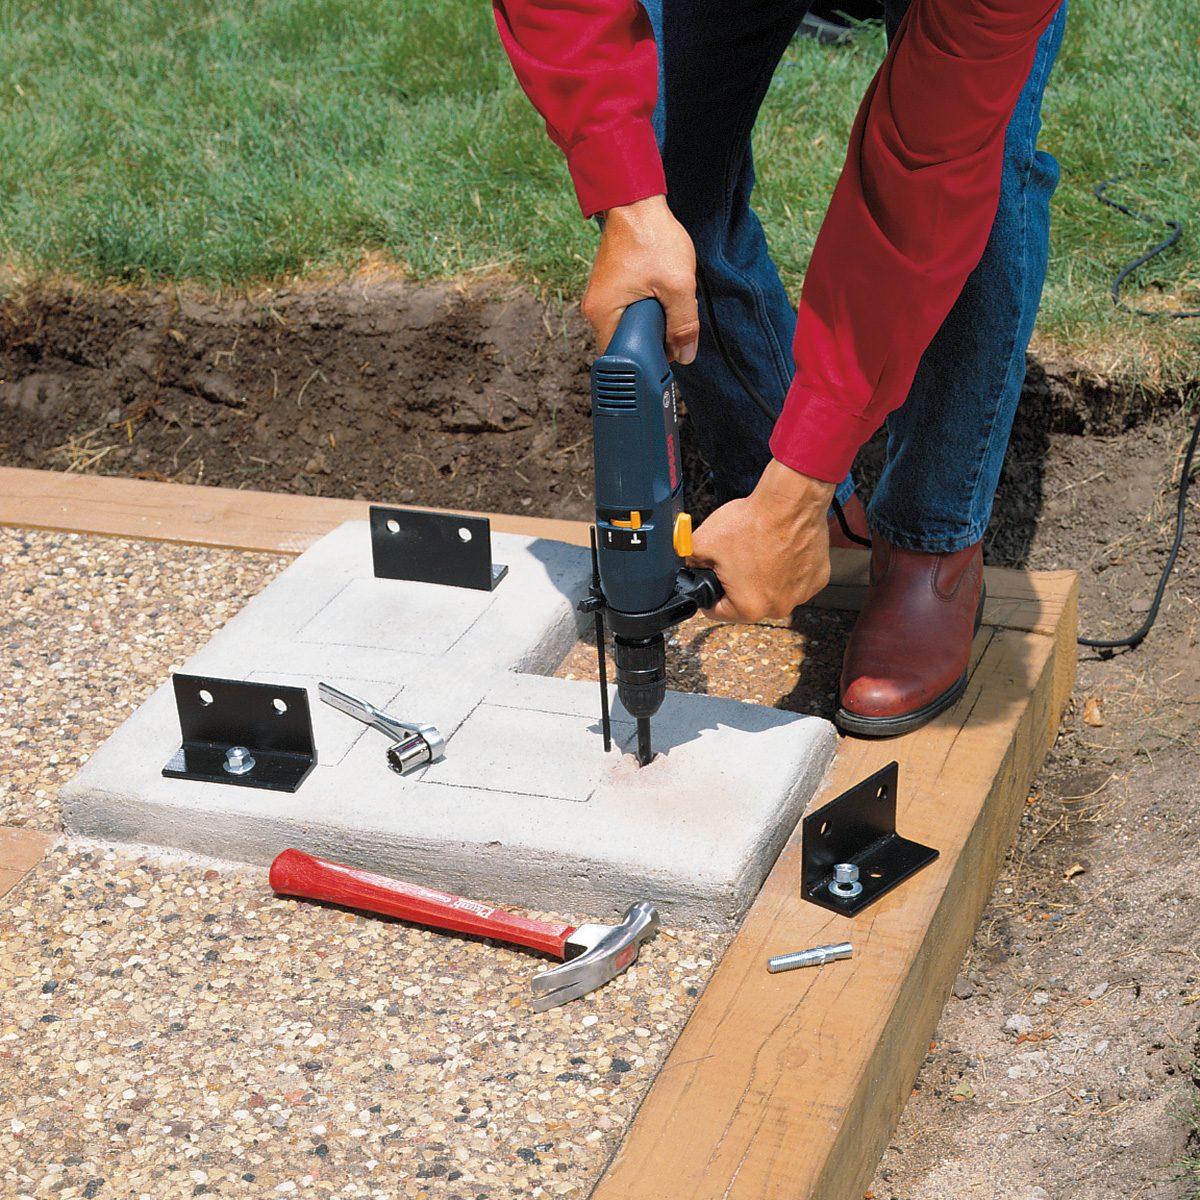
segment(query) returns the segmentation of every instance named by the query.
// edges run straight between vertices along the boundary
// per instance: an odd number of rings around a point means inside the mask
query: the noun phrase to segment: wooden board
[[[369,506],[366,502],[44,471],[0,467],[0,525],[108,535],[227,548],[298,554],[345,520],[367,519]],[[579,522],[487,514],[471,514],[489,516],[494,530],[588,545],[588,525]]]
[[[25,469],[0,467],[0,526],[76,532],[297,555],[345,520],[367,519],[369,505],[365,502]],[[987,574],[989,598],[984,618],[988,623],[1053,632],[1061,615],[1062,581],[1070,572],[1037,575],[989,567]],[[858,610],[867,582],[867,554],[860,550],[835,549],[832,553],[833,582],[813,603],[828,607]],[[582,522],[487,513],[493,529],[587,546],[589,526]]]
[[[0,827],[0,899],[10,892],[28,872],[41,862],[46,852],[56,839],[55,835],[36,830],[16,827]]]
[[[819,805],[894,758],[899,761],[899,831],[941,850],[938,861],[851,921],[799,900],[800,833],[788,843],[642,1106],[621,1148],[593,1193],[594,1200],[859,1200],[895,1127],[1022,810],[1030,784],[1054,738],[1074,681],[1077,580],[1073,572],[1031,573],[988,568],[984,625],[975,641],[969,690],[954,708],[916,733],[888,741],[844,740]],[[0,468],[0,524],[297,554],[343,520],[366,517],[365,503]],[[854,611],[865,594],[868,555],[860,550],[834,550],[831,585],[812,603]],[[764,965],[770,955],[841,940],[854,943],[855,957],[824,968],[771,976]],[[494,529],[587,544],[585,523],[492,516]]]

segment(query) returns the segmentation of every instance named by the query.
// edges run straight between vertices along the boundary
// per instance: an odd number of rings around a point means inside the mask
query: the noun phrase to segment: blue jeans
[[[1040,41],[1035,63],[1007,131],[999,210],[984,256],[922,359],[906,403],[887,420],[887,463],[867,510],[872,528],[901,548],[943,554],[975,544],[985,532],[1025,373],[1025,354],[1040,300],[1048,254],[1049,201],[1059,178],[1056,160],[1036,148],[1042,95],[1062,38],[1066,3]],[[780,412],[792,375],[791,343],[796,319],[750,202],[755,176],[750,134],[766,88],[808,5],[808,0],[642,0],[655,29],[661,67],[655,125],[666,171],[671,208],[693,238],[726,347],[772,411]],[[716,349],[702,304],[700,349],[694,364],[675,369],[720,501],[749,494],[770,458],[769,439],[773,423],[747,395]],[[909,0],[886,0],[888,31],[895,32]],[[854,489],[850,477],[837,487],[843,502]]]

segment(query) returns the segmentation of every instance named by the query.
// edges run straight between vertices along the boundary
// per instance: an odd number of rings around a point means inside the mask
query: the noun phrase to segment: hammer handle
[[[526,918],[485,904],[308,855],[295,849],[286,849],[271,864],[269,882],[275,893],[337,904],[370,912],[388,915],[440,929],[493,938],[543,951],[564,959],[567,940],[577,927]]]

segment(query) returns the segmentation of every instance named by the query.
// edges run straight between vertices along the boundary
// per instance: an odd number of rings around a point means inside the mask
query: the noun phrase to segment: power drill
[[[643,767],[653,759],[650,720],[666,698],[665,630],[718,601],[724,592],[713,570],[687,568],[683,561],[692,553],[690,516],[683,511],[683,473],[677,418],[677,388],[664,347],[665,314],[657,299],[633,302],[625,311],[606,351],[591,368],[596,517],[592,534],[593,584],[579,610],[596,614],[604,747],[610,749],[611,739],[605,671],[604,615],[612,628],[619,700],[637,721],[637,759]]]

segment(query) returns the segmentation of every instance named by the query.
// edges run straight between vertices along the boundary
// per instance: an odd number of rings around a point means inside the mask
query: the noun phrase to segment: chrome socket
[[[433,759],[433,751],[426,739],[418,733],[395,743],[387,751],[387,762],[392,771],[404,776],[430,763]]]
[[[402,776],[409,774],[442,757],[445,750],[445,740],[436,726],[402,721],[383,712],[367,701],[354,697],[327,683],[321,682],[318,689],[321,700],[342,712],[396,740],[387,750],[386,755],[389,768]]]

